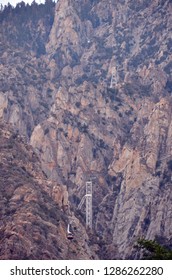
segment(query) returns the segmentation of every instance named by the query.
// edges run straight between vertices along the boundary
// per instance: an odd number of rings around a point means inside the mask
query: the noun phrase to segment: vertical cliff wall
[[[0,94],[0,116],[15,126],[27,139],[35,150],[41,161],[42,168],[49,180],[56,181],[58,185],[63,185],[67,186],[71,208],[82,222],[85,214],[84,207],[79,213],[76,209],[85,192],[85,184],[88,179],[94,177],[93,186],[93,217],[94,237],[98,237],[100,244],[104,246],[104,253],[98,250],[100,258],[133,258],[138,257],[132,248],[139,237],[152,238],[156,236],[170,240],[172,227],[171,222],[171,138],[171,43],[170,33],[171,27],[171,13],[172,9],[170,1],[151,1],[144,0],[135,2],[131,0],[111,1],[68,1],[59,0],[54,9],[54,18],[48,25],[40,20],[36,30],[40,29],[40,33],[49,35],[39,37],[44,46],[44,52],[38,54],[38,50],[28,40],[28,46],[31,51],[26,54],[24,46],[15,45],[15,53],[11,48],[7,37],[7,48],[1,51],[2,62],[1,69],[2,88]],[[1,28],[1,37],[6,39],[5,28],[5,22]],[[58,190],[55,190],[53,198],[58,196]],[[112,238],[114,243],[110,246]]]

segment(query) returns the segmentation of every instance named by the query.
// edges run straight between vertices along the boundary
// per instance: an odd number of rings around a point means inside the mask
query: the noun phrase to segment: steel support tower
[[[91,181],[87,181],[86,184],[86,226],[90,228],[91,230],[92,228],[92,183]]]
[[[86,184],[86,194],[81,200],[81,201],[78,206],[78,209],[81,209],[83,204],[84,204],[85,199],[86,201],[86,227],[90,228],[91,230],[92,228],[92,181],[87,181]]]
[[[114,88],[118,83],[119,82],[119,78],[116,67],[112,67],[112,72],[111,79],[110,88]]]

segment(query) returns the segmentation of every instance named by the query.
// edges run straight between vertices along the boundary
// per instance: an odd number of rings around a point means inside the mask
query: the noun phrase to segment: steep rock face
[[[0,127],[0,183],[0,215],[1,219],[0,226],[0,233],[1,237],[0,246],[0,259],[88,259],[96,257],[94,250],[89,249],[85,240],[88,240],[88,237],[83,226],[79,222],[77,218],[72,214],[70,214],[72,222],[75,227],[74,234],[74,242],[67,239],[67,225],[69,218],[67,212],[68,206],[68,194],[65,186],[61,187],[56,185],[52,182],[47,180],[41,169],[39,161],[31,146],[28,146],[18,134],[14,133],[12,129],[6,124],[4,127],[1,122]]]
[[[54,75],[59,80],[60,88],[57,94],[57,105],[53,108],[53,112],[60,123],[66,123],[66,117],[62,122],[61,117],[66,111],[70,112],[70,126],[65,126],[65,133],[70,132],[66,138],[72,140],[69,145],[56,154],[64,155],[67,150],[66,156],[60,161],[64,170],[73,174],[72,166],[76,175],[74,179],[69,177],[68,185],[70,186],[70,180],[75,183],[78,197],[78,184],[80,193],[84,182],[89,176],[96,176],[94,196],[98,199],[94,201],[95,209],[95,227],[98,234],[108,240],[109,236],[113,235],[113,240],[119,251],[115,256],[126,258],[131,257],[131,248],[139,236],[143,235],[148,238],[152,238],[156,235],[165,236],[169,238],[170,234],[160,229],[163,218],[158,216],[155,224],[159,224],[155,230],[153,223],[155,216],[147,217],[150,212],[156,213],[155,198],[161,196],[160,185],[164,183],[159,178],[159,173],[155,174],[155,167],[160,155],[166,155],[163,147],[167,148],[167,144],[164,139],[165,135],[161,134],[161,122],[166,116],[168,121],[170,117],[170,97],[161,101],[162,96],[168,95],[168,91],[171,91],[170,64],[170,49],[171,43],[169,35],[171,6],[169,1],[163,2],[158,1],[153,3],[142,1],[136,5],[131,1],[122,1],[112,2],[108,4],[103,1],[92,2],[86,0],[80,8],[76,8],[74,1],[59,2],[56,6],[55,20],[50,36],[50,41],[47,47],[50,57],[58,67],[58,73],[53,71]],[[71,133],[80,126],[74,122],[76,116],[84,120],[84,136],[81,129],[77,135],[78,145]],[[162,110],[157,116],[157,107],[162,107],[163,101],[168,108],[168,118]],[[142,198],[142,186],[146,185],[145,196],[149,198],[146,204],[139,202]],[[111,72],[114,67],[115,75],[113,89],[109,89]],[[70,44],[66,43],[69,34],[64,32],[69,22],[70,34],[69,38]],[[61,10],[64,25],[60,27],[59,14]],[[110,161],[114,162],[109,167],[109,178],[106,171]],[[73,160],[67,156],[73,151],[74,151]],[[96,145],[98,140],[103,140],[99,146]],[[167,230],[171,229],[171,225],[168,221]],[[150,192],[151,184],[156,188]],[[168,191],[162,195],[167,199]],[[129,212],[125,219],[125,208]],[[158,204],[163,206],[163,199]],[[149,220],[153,221],[149,228]],[[126,234],[122,234],[126,226]],[[134,203],[138,204],[135,211]],[[142,141],[146,136],[147,142]],[[166,123],[167,130],[170,123]],[[95,138],[91,136],[93,130]],[[115,160],[111,159],[114,153]],[[107,150],[102,155],[102,150]],[[133,203],[138,197],[138,202]],[[165,215],[169,216],[170,210]]]
[[[133,126],[130,140],[125,145],[118,159],[114,161],[110,167],[109,173],[114,176],[122,176],[120,188],[120,192],[116,200],[113,215],[113,240],[119,251],[118,257],[123,258],[127,258],[131,256],[131,250],[135,241],[137,241],[138,236],[143,236],[148,239],[153,239],[156,235],[162,237],[171,238],[172,228],[172,222],[171,215],[172,211],[171,204],[172,197],[171,190],[171,168],[172,156],[171,149],[172,145],[171,140],[172,127],[171,110],[171,98],[169,99],[162,99],[155,105],[149,103],[149,110],[147,107],[147,118],[146,125],[142,126],[138,123]],[[135,133],[142,128],[142,131]],[[137,146],[134,144],[137,140]],[[135,139],[138,134],[139,138]]]
[[[45,47],[52,24],[54,15],[54,3],[52,2],[47,10],[47,5],[38,7],[36,3],[30,7],[28,4],[26,7],[24,3],[17,5],[16,10],[9,6],[6,10],[0,12],[0,55],[1,59],[0,64],[0,101],[0,115],[23,135],[29,138],[34,127],[36,125],[47,117],[47,113],[52,103],[53,89],[53,85],[47,81],[48,79],[48,73],[46,60],[44,56],[45,52]]]
[[[60,195],[58,185],[67,186],[71,208],[77,214],[79,219],[83,222],[84,208],[80,212],[75,210],[85,192],[85,182],[93,176],[93,232],[99,239],[100,245],[104,244],[104,254],[97,248],[99,256],[103,258],[132,258],[137,257],[132,249],[137,238],[143,235],[148,238],[153,238],[157,235],[169,238],[171,230],[170,213],[170,157],[161,162],[161,158],[171,155],[171,94],[171,42],[170,33],[172,8],[170,1],[151,1],[144,0],[136,2],[131,0],[120,1],[73,1],[60,1],[56,3],[54,21],[47,42],[47,35],[41,39],[45,48],[45,52],[38,55],[31,41],[29,45],[32,52],[26,54],[23,46],[19,48],[15,46],[15,56],[9,44],[6,51],[1,51],[2,62],[2,89],[0,93],[0,115],[19,129],[20,133],[25,134],[41,160],[42,168],[49,180],[57,182],[57,186],[51,191],[54,201],[60,199],[60,205],[67,199],[65,187]],[[39,27],[42,32],[50,32],[42,22]],[[80,222],[74,218],[74,223]],[[81,234],[84,230],[81,224]]]

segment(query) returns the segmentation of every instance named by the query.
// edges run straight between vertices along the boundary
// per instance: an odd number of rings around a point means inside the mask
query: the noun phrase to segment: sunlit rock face
[[[77,207],[85,192],[85,184],[91,177],[93,182],[93,227],[92,246],[99,246],[84,257],[89,258],[95,249],[99,258],[139,258],[133,247],[139,236],[151,239],[157,237],[169,239],[172,231],[171,218],[171,162],[172,158],[171,143],[172,126],[171,119],[171,94],[172,90],[171,69],[171,50],[172,42],[170,36],[172,6],[170,1],[136,1],[128,0],[108,1],[69,1],[59,0],[47,15],[51,20],[40,18],[34,28],[30,23],[31,19],[23,26],[32,34],[39,34],[39,42],[33,43],[33,36],[23,45],[14,39],[12,49],[8,32],[11,23],[9,19],[2,22],[0,34],[6,45],[0,54],[2,59],[1,70],[2,89],[0,89],[0,117],[12,124],[19,133],[25,135],[26,139],[34,149],[40,160],[42,170],[50,181],[56,183],[50,194],[55,204],[58,199],[61,210],[69,206],[75,214],[74,223],[80,225],[85,235],[85,206],[78,212]],[[14,34],[18,34],[18,27],[14,27]],[[90,243],[86,242],[89,251]]]
[[[15,133],[10,126],[0,123],[0,205],[0,211],[1,215],[0,230],[1,239],[0,244],[0,259],[52,259],[88,259],[99,258],[95,253],[95,249],[87,245],[89,239],[84,227],[74,215],[72,211],[70,214],[70,222],[72,222],[74,237],[74,243],[67,239],[67,226],[69,222],[69,217],[68,213],[69,207],[68,194],[66,186],[59,186],[52,181],[47,179],[41,168],[41,164],[32,147],[25,143],[24,139],[19,134]]]

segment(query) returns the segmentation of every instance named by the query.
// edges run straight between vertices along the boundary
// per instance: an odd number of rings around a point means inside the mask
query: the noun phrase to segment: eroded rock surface
[[[156,236],[170,239],[172,230],[171,217],[171,141],[172,128],[171,119],[171,94],[172,90],[171,69],[171,17],[172,7],[170,1],[137,1],[130,0],[120,1],[77,1],[59,0],[54,9],[54,20],[47,21],[52,15],[52,9],[45,20],[39,19],[34,28],[27,24],[23,26],[32,33],[39,35],[34,46],[32,39],[27,41],[27,45],[13,39],[11,48],[9,34],[4,32],[12,27],[8,20],[2,22],[0,35],[6,48],[1,49],[1,66],[0,116],[13,125],[20,133],[25,135],[27,141],[31,144],[40,160],[41,166],[49,181],[56,183],[49,193],[55,204],[58,200],[61,210],[69,206],[78,218],[73,215],[73,223],[81,226],[81,236],[85,230],[85,207],[78,211],[77,207],[85,192],[85,183],[91,177],[93,181],[93,228],[92,243],[100,258],[138,258],[133,247],[139,237],[152,238]],[[44,51],[40,52],[38,41],[40,41]],[[86,237],[88,249],[91,245]],[[69,256],[65,253],[61,258]],[[12,31],[16,32],[17,27]]]
[[[1,238],[0,243],[0,259],[85,259],[96,258],[95,250],[88,247],[87,242],[89,239],[84,228],[77,218],[71,212],[70,216],[74,229],[74,241],[67,240],[67,224],[69,223],[68,208],[68,194],[65,186],[61,187],[56,185],[52,181],[48,181],[42,172],[40,162],[32,148],[25,143],[23,139],[8,126],[1,123],[0,126],[0,213],[1,220],[0,225],[0,234]]]

